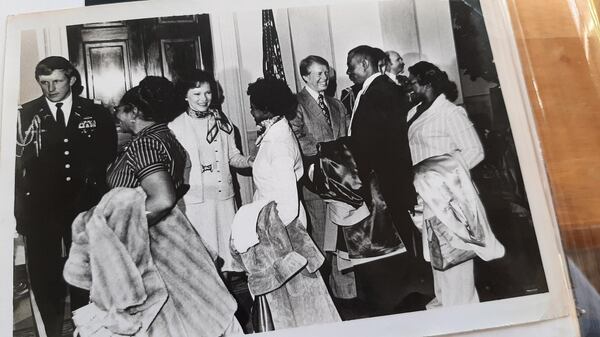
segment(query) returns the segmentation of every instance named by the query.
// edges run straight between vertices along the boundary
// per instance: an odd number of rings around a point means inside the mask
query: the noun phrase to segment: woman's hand
[[[252,167],[256,157],[255,155],[250,155],[252,156],[248,156],[247,160],[249,167]]]

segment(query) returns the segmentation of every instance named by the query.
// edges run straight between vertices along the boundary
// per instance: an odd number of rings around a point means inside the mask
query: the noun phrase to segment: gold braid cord
[[[21,117],[21,109],[17,116],[17,157],[21,157],[26,147],[32,143],[34,143],[36,154],[36,156],[39,156],[39,153],[42,147],[41,136],[41,118],[37,115],[34,116],[31,123],[27,129],[23,132]]]

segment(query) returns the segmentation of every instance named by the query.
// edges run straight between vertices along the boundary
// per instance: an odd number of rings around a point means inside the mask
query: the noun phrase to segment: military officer
[[[117,139],[115,124],[107,110],[87,99],[74,95],[71,87],[75,84],[77,71],[69,61],[60,56],[50,56],[39,62],[35,70],[35,77],[43,96],[21,105],[18,118],[15,193],[15,215],[17,222],[17,231],[24,236],[27,264],[33,292],[48,336],[60,336],[63,320],[65,283],[62,277],[63,259],[63,244],[68,248],[71,242],[71,224],[77,214],[95,205],[106,190],[105,177],[106,168],[116,155]],[[72,311],[88,302],[89,294],[83,290],[70,287]]]

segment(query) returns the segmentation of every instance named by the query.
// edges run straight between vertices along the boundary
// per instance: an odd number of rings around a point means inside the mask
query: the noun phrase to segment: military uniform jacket
[[[57,124],[44,97],[38,98],[23,105],[18,117],[15,190],[15,212],[18,232],[26,235],[32,233],[56,233],[63,234],[70,229],[70,225],[77,214],[95,205],[107,189],[105,179],[107,166],[115,157],[117,144],[116,127],[109,113],[101,106],[95,104],[90,100],[74,96],[72,107],[66,128]]]

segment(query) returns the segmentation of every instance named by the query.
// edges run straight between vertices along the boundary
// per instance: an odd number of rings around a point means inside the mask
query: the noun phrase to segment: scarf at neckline
[[[229,134],[233,131],[233,127],[225,115],[220,111],[216,109],[210,109],[205,112],[196,111],[189,108],[186,112],[191,118],[197,119],[201,119],[208,118],[208,123],[206,139],[209,144],[213,142],[216,138],[218,134],[219,129]]]
[[[256,142],[256,146],[259,147],[263,139],[267,133],[270,128],[277,122],[283,118],[283,116],[277,116],[261,121],[258,125],[258,136]]]

